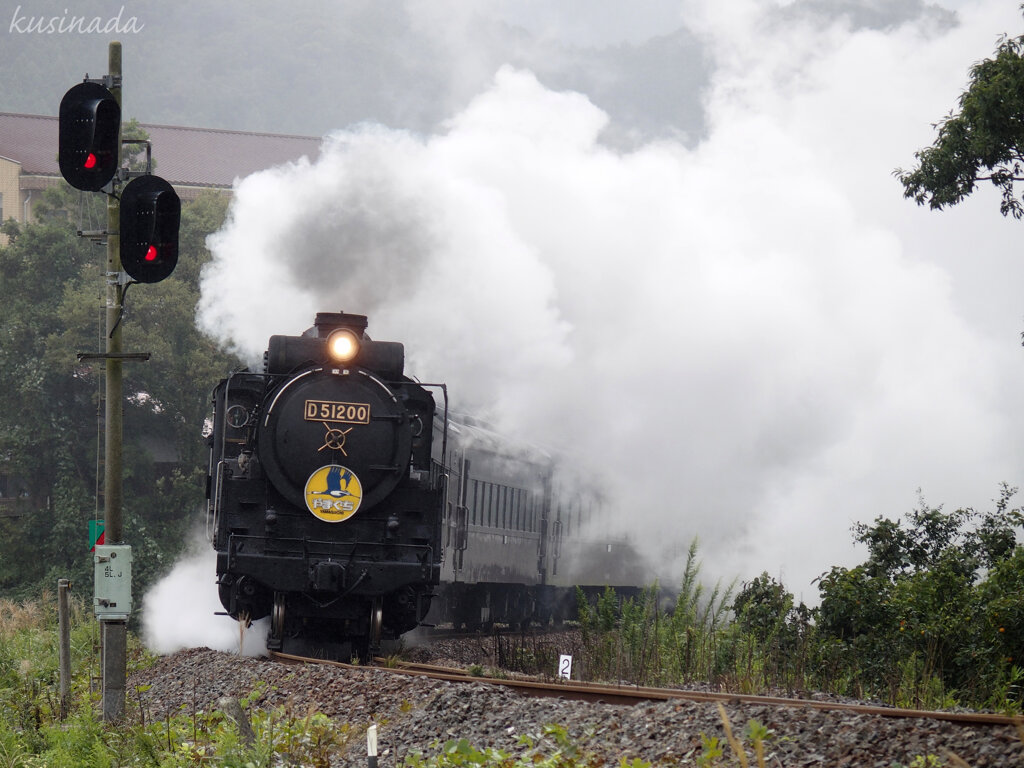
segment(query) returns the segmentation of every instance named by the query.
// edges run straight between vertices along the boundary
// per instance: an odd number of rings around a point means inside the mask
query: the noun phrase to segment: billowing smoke
[[[852,558],[850,523],[910,511],[920,488],[935,503],[982,505],[1019,474],[1019,409],[1009,397],[1005,371],[1022,372],[1013,339],[997,344],[964,321],[950,272],[942,263],[941,224],[902,199],[891,171],[932,139],[928,123],[953,105],[969,62],[992,47],[995,13],[971,26],[852,31],[844,22],[766,26],[755,3],[720,18],[715,4],[691,4],[691,26],[714,51],[714,71],[705,93],[707,137],[694,147],[663,140],[622,151],[601,142],[609,117],[583,94],[548,89],[529,71],[503,67],[489,86],[431,136],[366,125],[328,135],[319,158],[267,170],[238,181],[228,223],[209,242],[215,259],[204,273],[199,325],[256,362],[271,333],[296,333],[311,325],[317,310],[366,313],[372,337],[406,343],[407,371],[426,381],[446,381],[458,406],[484,414],[510,434],[563,451],[606,490],[618,526],[665,563],[682,556],[695,534],[711,576],[752,578],[764,569],[813,602],[812,578]]]
[[[202,647],[250,655],[266,655],[267,619],[256,622],[247,628],[229,617],[217,614],[224,611],[218,600],[215,579],[215,553],[203,534],[196,534],[185,555],[165,578],[160,580],[144,597],[142,608],[143,638],[148,648],[158,653],[172,653],[183,648]]]

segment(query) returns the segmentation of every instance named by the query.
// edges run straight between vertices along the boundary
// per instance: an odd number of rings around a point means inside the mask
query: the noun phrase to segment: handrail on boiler
[[[214,542],[219,522],[220,512],[221,491],[223,480],[224,468],[226,461],[222,459],[218,462],[214,479],[214,483],[210,493],[211,497],[208,504],[208,510],[206,524],[208,541]]]

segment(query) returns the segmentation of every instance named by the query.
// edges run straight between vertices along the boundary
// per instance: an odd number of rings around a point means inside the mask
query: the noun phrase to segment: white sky
[[[972,63],[993,53],[998,34],[1024,31],[1017,4],[994,0],[955,3],[960,23],[951,29],[921,17],[887,29],[853,28],[842,19],[780,22],[766,1],[498,3],[469,4],[409,2],[410,17],[425,30],[443,30],[468,69],[481,65],[474,39],[458,39],[477,16],[490,14],[525,26],[536,38],[585,45],[637,44],[682,24],[707,46],[709,73],[702,94],[706,135],[685,145],[664,139],[615,150],[601,140],[610,116],[583,93],[557,90],[522,66],[502,66],[433,133],[412,133],[387,125],[338,126],[319,161],[270,170],[239,182],[230,224],[211,241],[216,261],[206,276],[200,322],[256,359],[270,334],[302,331],[319,311],[342,309],[369,315],[371,336],[405,342],[410,371],[425,380],[446,380],[457,401],[489,413],[512,432],[568,450],[612,490],[617,521],[668,565],[699,534],[706,577],[751,579],[764,569],[809,603],[818,598],[812,579],[835,565],[853,565],[863,555],[851,545],[850,525],[912,510],[919,487],[929,503],[990,509],[1000,482],[1022,483],[1020,383],[1024,374],[1021,226],[1000,216],[996,196],[985,193],[948,212],[931,212],[903,199],[892,169],[913,165],[913,152],[933,141],[932,125],[954,106]],[[253,301],[251,285],[273,285]]]

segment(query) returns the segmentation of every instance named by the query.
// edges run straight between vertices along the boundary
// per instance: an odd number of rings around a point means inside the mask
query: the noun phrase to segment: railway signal
[[[122,270],[136,282],[157,283],[170,275],[177,264],[181,203],[175,191],[166,180],[147,174],[139,176],[121,168],[122,63],[121,44],[115,41],[108,44],[108,74],[101,80],[87,80],[67,90],[60,104],[58,157],[61,174],[70,185],[82,191],[107,193],[106,227],[98,232],[78,232],[79,236],[102,236],[106,238],[106,350],[94,355],[83,353],[78,358],[95,357],[105,360],[104,464],[104,545],[94,547],[95,580],[94,606],[101,625],[102,659],[102,706],[104,721],[118,721],[124,714],[126,681],[127,621],[131,614],[131,548],[123,540],[122,488],[123,382],[121,365],[124,360],[148,359],[149,353],[124,353],[120,327],[128,281],[123,279]],[[135,176],[119,194],[121,182]]]
[[[119,166],[121,107],[111,91],[102,85],[87,81],[74,86],[66,92],[60,104],[59,117],[59,166],[62,175],[74,188],[85,191],[99,191],[113,179]]]
[[[147,175],[135,178],[126,185],[122,193],[120,203],[120,252],[122,267],[131,278],[141,283],[155,283],[167,278],[174,270],[178,257],[178,240],[181,206],[179,197],[168,182],[156,176]]]

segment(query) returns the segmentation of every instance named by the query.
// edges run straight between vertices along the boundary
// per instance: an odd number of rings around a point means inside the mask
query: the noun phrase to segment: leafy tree
[[[104,350],[104,248],[74,235],[76,229],[102,229],[107,218],[102,195],[78,193],[63,185],[47,192],[37,210],[39,222],[28,226],[4,225],[10,241],[0,254],[0,462],[28,484],[22,517],[0,519],[0,590],[23,595],[62,577],[91,582],[85,523],[95,514],[97,478],[97,425],[104,365],[78,361],[77,353]],[[179,263],[173,275],[157,285],[131,286],[126,295],[122,328],[124,350],[151,353],[150,361],[124,364],[124,511],[126,539],[136,548],[135,589],[138,594],[170,563],[202,505],[205,450],[202,432],[213,384],[229,369],[239,364],[196,330],[194,320],[200,269],[209,258],[204,238],[221,224],[227,206],[224,196],[210,191],[183,207]],[[29,559],[19,555],[27,543],[40,554]]]
[[[811,622],[812,611],[802,604],[796,607],[793,595],[785,589],[784,585],[763,572],[759,577],[743,585],[733,604],[735,623],[730,629],[729,635],[736,661],[746,657],[746,675],[749,680],[755,674],[760,674],[762,687],[767,688],[774,684],[792,687],[805,687],[809,670],[807,664],[814,634]]]
[[[785,590],[784,586],[776,581],[765,572],[751,582],[745,583],[734,601],[733,608],[737,622],[741,629],[763,643],[773,637],[784,625],[787,617],[793,606],[793,595]]]
[[[981,620],[975,628],[980,633],[979,644],[984,652],[995,654],[1008,665],[1024,667],[1024,547],[1016,547],[1013,553],[996,564],[979,588],[979,602],[983,607]]]
[[[872,525],[860,524],[854,527],[855,539],[868,547],[868,561],[852,569],[834,567],[820,579],[819,630],[845,647],[847,664],[876,694],[888,687],[893,701],[900,695],[896,688],[909,683],[916,687],[933,680],[945,690],[960,690],[972,701],[985,701],[985,692],[1006,676],[1013,659],[1020,660],[1024,635],[1024,594],[1021,580],[1024,550],[1016,544],[1016,536],[1024,520],[1021,510],[1009,507],[1016,489],[1003,484],[994,512],[979,513],[970,508],[947,512],[924,503],[899,522],[879,517]]]
[[[863,635],[874,633],[878,628],[891,623],[890,601],[891,583],[873,574],[871,567],[863,564],[852,568],[835,567],[818,579],[822,599],[819,608],[819,628],[841,640],[852,640]]]
[[[31,547],[38,557],[0,557],[0,586],[41,577],[48,563],[66,564],[67,559],[51,532],[59,531],[61,520],[78,520],[84,530],[88,496],[93,486],[95,462],[95,381],[73,356],[66,360],[54,359],[50,342],[64,330],[57,312],[60,286],[76,284],[87,273],[98,282],[100,272],[93,265],[96,248],[77,238],[67,227],[47,224],[26,227],[4,226],[12,242],[0,251],[0,456],[9,472],[20,481],[18,493],[25,498],[17,511],[28,515],[17,520],[3,520],[3,543],[22,548]]]
[[[957,204],[972,192],[978,182],[989,181],[1003,193],[999,211],[1019,219],[1024,215],[1024,206],[1015,189],[1015,183],[1024,179],[1024,36],[1009,38],[1003,36],[992,58],[981,61],[971,68],[969,86],[959,99],[959,112],[950,114],[936,125],[938,136],[933,145],[914,153],[919,165],[910,171],[898,169],[894,173],[903,185],[905,196],[935,209]]]

